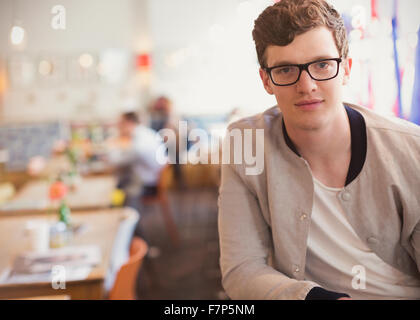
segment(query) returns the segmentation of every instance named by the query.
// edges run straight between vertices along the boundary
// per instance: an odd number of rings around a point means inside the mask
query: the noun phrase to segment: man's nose
[[[300,76],[300,78],[296,85],[299,92],[305,92],[303,93],[315,91],[317,87],[317,85],[316,80],[312,79],[307,70],[303,70]]]

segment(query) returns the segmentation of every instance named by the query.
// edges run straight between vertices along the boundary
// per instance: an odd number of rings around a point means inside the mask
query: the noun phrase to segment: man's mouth
[[[309,100],[303,100],[296,103],[295,102],[295,106],[299,107],[300,108],[309,109],[313,109],[318,107],[323,101],[324,100],[318,99],[311,99]]]

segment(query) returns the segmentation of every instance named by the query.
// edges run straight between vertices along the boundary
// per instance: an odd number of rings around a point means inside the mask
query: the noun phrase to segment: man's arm
[[[263,217],[257,199],[250,191],[235,170],[232,165],[222,165],[222,178],[219,199],[219,230],[221,257],[222,283],[229,297],[233,299],[305,299],[309,291],[318,285],[308,281],[300,281],[290,278],[268,265],[269,256],[273,249],[271,232]]]
[[[122,167],[126,166],[135,162],[140,158],[138,152],[135,150],[130,150],[132,149],[128,150],[113,150],[107,154],[106,160],[112,165],[118,167]]]
[[[146,133],[145,132],[142,136],[135,139],[134,140],[131,147],[126,149],[115,149],[108,153],[107,159],[111,164],[117,167],[123,167],[139,162],[151,167],[156,166],[155,156],[156,150],[158,145],[156,141],[156,136]]]

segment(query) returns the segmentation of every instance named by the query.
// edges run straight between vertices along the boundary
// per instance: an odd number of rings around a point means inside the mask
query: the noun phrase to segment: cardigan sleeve
[[[319,285],[309,281],[300,281],[289,277],[278,271],[269,265],[269,257],[273,249],[271,231],[264,219],[256,197],[249,189],[235,170],[234,165],[224,164],[222,168],[222,177],[218,203],[219,209],[218,224],[221,255],[220,260],[222,275],[222,283],[226,292],[231,299],[239,299],[243,300],[252,299],[294,299],[301,300],[305,299],[310,290]]]
[[[418,271],[420,272],[420,222],[418,222],[413,231],[411,237],[411,244],[414,250],[414,256]]]

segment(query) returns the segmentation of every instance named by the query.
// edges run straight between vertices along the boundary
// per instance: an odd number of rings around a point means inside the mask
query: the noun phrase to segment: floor
[[[163,219],[158,206],[152,205],[146,206],[141,209],[140,232],[153,249],[145,260],[138,277],[137,292],[139,299],[179,300],[227,299],[221,284],[221,277],[219,265],[219,248],[217,226],[217,188],[202,188],[200,189],[188,189],[172,191],[169,195],[171,210],[181,237],[181,243],[177,249],[172,244],[164,226]]]

